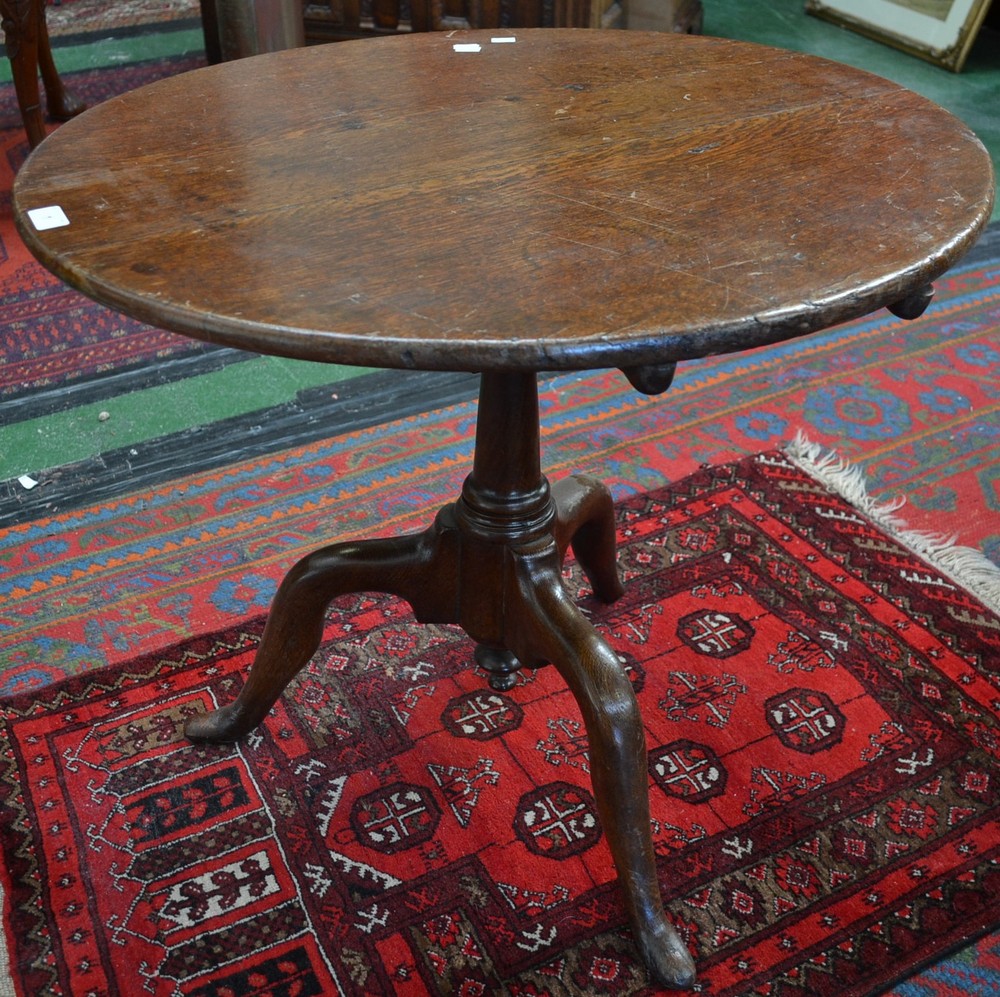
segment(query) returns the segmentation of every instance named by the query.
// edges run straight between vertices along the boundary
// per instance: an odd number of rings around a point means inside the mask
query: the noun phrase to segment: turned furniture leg
[[[239,739],[256,727],[265,717],[287,685],[308,662],[320,644],[327,607],[335,597],[355,592],[387,592],[408,600],[420,622],[450,622],[454,616],[454,572],[449,570],[449,531],[443,514],[429,531],[398,539],[336,544],[321,549],[301,559],[285,577],[276,594],[249,677],[235,702],[190,719],[184,733],[194,741],[226,742]]]
[[[55,68],[45,18],[44,0],[0,0],[0,11],[7,54],[10,62],[15,91],[29,144],[33,149],[44,139],[46,132],[41,110],[39,79],[39,70],[45,84],[48,110],[56,120],[64,120],[81,112],[86,106],[66,92]]]
[[[65,121],[79,114],[86,109],[86,104],[67,91],[59,75],[54,62],[45,16],[43,3],[40,10],[40,17],[38,25],[38,65],[45,88],[47,109],[51,118],[58,121]]]
[[[216,0],[200,0],[200,9],[206,57],[209,64],[217,64],[223,61],[222,56]]]
[[[41,111],[38,66],[39,26],[44,13],[41,9],[41,0],[0,0],[6,49],[10,63],[17,100],[30,146],[34,149],[46,135]]]

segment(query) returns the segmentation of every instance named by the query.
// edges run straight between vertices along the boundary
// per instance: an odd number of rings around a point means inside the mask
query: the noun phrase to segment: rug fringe
[[[863,472],[832,451],[824,451],[821,445],[811,442],[800,432],[784,448],[785,455],[807,473],[839,495],[870,518],[881,528],[944,575],[974,595],[995,614],[1000,615],[1000,568],[977,549],[956,544],[957,537],[909,529],[905,520],[894,514],[906,503],[902,496],[889,500],[878,500],[869,493]]]

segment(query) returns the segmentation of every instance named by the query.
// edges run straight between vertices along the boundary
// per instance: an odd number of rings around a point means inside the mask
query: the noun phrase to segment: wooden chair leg
[[[52,54],[45,16],[44,0],[40,0],[38,28],[38,65],[45,88],[47,109],[51,118],[58,121],[66,121],[80,113],[86,108],[85,104],[66,89],[57,71]]]
[[[30,146],[34,148],[44,139],[46,131],[42,114],[40,98],[39,70],[45,83],[48,108],[53,117],[63,121],[81,112],[86,106],[67,93],[58,75],[52,56],[45,20],[44,0],[0,0],[0,16],[18,104]]]
[[[206,59],[211,64],[217,64],[222,61],[222,57],[216,0],[200,0],[201,18],[205,43]]]
[[[38,32],[40,0],[0,0],[0,11],[7,52],[10,63],[17,100],[29,142],[32,148],[38,145],[46,135],[41,111],[38,72]]]

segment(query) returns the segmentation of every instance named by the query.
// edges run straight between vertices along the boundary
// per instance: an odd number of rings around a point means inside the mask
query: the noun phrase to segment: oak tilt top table
[[[199,740],[237,739],[262,721],[286,685],[317,649],[327,605],[340,593],[373,590],[395,593],[410,602],[418,621],[461,623],[495,687],[509,688],[519,667],[555,663],[579,703],[590,741],[593,788],[638,947],[654,978],[671,987],[691,985],[694,962],[663,914],[650,833],[644,733],[635,698],[616,654],[581,615],[560,581],[563,557],[570,545],[599,598],[619,596],[612,499],[601,483],[581,476],[550,486],[540,468],[536,372],[615,366],[642,392],[664,391],[678,361],[784,340],[885,307],[913,318],[928,304],[930,283],[962,255],[989,218],[993,196],[991,161],[977,139],[947,112],[890,82],[816,58],[733,42],[685,36],[552,29],[493,33],[434,33],[300,49],[197,70],[112,99],[63,126],[32,154],[15,182],[16,220],[27,245],[50,270],[95,299],[145,321],[204,340],[289,357],[373,366],[482,372],[475,457],[460,497],[419,535],[330,545],[298,562],[278,590],[254,665],[237,701],[190,721],[188,735]]]

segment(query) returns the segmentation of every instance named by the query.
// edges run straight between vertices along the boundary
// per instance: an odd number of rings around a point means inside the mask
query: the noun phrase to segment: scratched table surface
[[[110,100],[59,128],[33,153],[16,179],[16,219],[29,247],[57,274],[88,295],[142,320],[205,340],[293,357],[376,366],[474,370],[572,369],[664,363],[777,341],[870,312],[931,281],[960,257],[989,218],[993,195],[992,167],[981,142],[946,111],[889,81],[810,56],[724,40],[667,34],[545,29],[494,33],[435,33],[319,46],[236,61],[177,76]],[[58,208],[68,224],[40,229],[26,213],[35,208]]]

